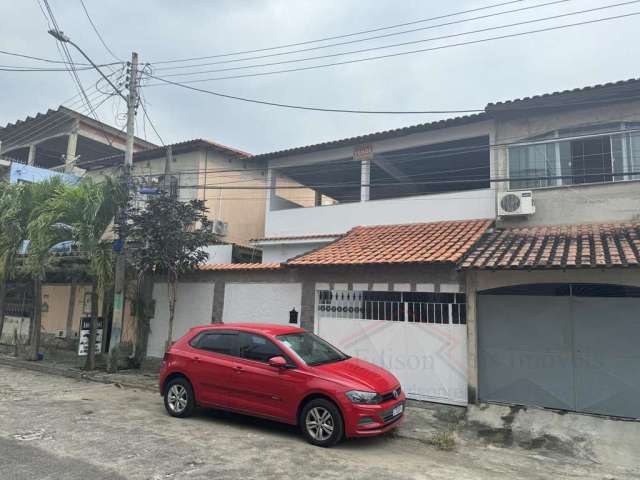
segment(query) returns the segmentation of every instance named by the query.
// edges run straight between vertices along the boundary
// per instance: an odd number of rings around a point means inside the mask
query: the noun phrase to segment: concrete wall
[[[536,207],[536,213],[528,217],[502,217],[500,224],[505,226],[526,225],[542,225],[635,220],[639,219],[640,203],[640,187],[637,181],[613,183],[542,188],[534,190],[533,196]],[[492,177],[508,177],[508,144],[520,142],[532,137],[551,133],[555,130],[583,126],[621,122],[640,121],[640,100],[625,103],[607,104],[586,108],[567,109],[561,112],[541,113],[533,112],[520,118],[507,117],[496,119],[494,143],[503,146],[492,149]],[[508,189],[508,183],[496,183],[497,193]]]
[[[280,263],[302,254],[321,247],[327,244],[329,242],[286,243],[259,246],[263,253],[262,263]]]
[[[170,174],[179,177],[178,198],[182,201],[197,199],[203,200],[209,211],[208,218],[212,220],[221,220],[228,223],[228,234],[222,240],[247,246],[250,239],[264,237],[264,227],[265,195],[263,190],[241,190],[200,188],[205,185],[245,186],[257,186],[261,187],[265,185],[265,172],[249,160],[232,158],[215,150],[198,150],[190,152],[174,154],[170,167]],[[159,175],[165,172],[166,159],[163,154],[156,158],[134,162],[133,175]],[[107,168],[99,171],[90,172],[90,176],[114,175],[114,168]]]
[[[489,189],[481,190],[417,196],[412,197],[340,204],[309,208],[282,209],[286,205],[277,199],[272,206],[271,199],[276,192],[267,191],[269,209],[266,213],[265,236],[277,236],[343,233],[355,226],[426,222],[444,220],[483,218],[495,218],[495,194]],[[410,134],[399,134],[391,138],[372,142],[374,154],[379,154],[434,144],[488,135],[492,142],[494,128],[492,119],[463,125]],[[352,158],[354,150],[354,144],[305,154],[294,154],[269,161],[270,172],[276,172],[277,168],[302,165],[320,164],[327,162]],[[278,179],[271,178],[277,173],[270,173],[268,182],[277,184]],[[280,196],[285,194],[278,192]]]
[[[314,323],[316,290],[327,289],[420,291],[465,291],[464,278],[455,270],[454,266],[421,266],[399,265],[401,266],[369,267],[331,267],[287,269],[274,271],[250,271],[198,272],[184,278],[184,282],[215,282],[215,290],[212,320],[216,323],[228,318],[225,313],[225,291],[229,284],[283,284],[288,283],[301,284],[300,319],[300,327],[313,331]]]
[[[206,281],[197,283],[183,282],[178,284],[176,299],[176,306],[172,336],[172,340],[176,340],[183,336],[189,329],[195,326],[211,323],[214,297],[214,282]],[[169,307],[168,302],[168,291],[166,283],[155,283],[153,290],[153,299],[155,303],[155,311],[154,316],[150,321],[150,332],[147,347],[147,355],[151,357],[160,358],[164,355],[168,334]]]
[[[486,290],[516,285],[543,283],[598,283],[634,286],[640,286],[640,270],[636,268],[619,269],[579,269],[559,271],[540,270],[528,271],[472,271],[466,272],[467,313],[467,326],[469,402],[474,404],[477,400],[478,377],[477,304],[477,293]]]
[[[55,334],[59,331],[64,331],[67,339],[77,339],[79,334],[80,319],[90,315],[90,305],[85,303],[85,297],[88,303],[91,290],[91,285],[84,284],[76,285],[75,297],[70,318],[69,313],[72,285],[68,284],[43,284],[42,289],[42,300],[46,307],[42,314],[42,333]],[[127,300],[125,308],[125,317],[122,335],[122,341],[126,343],[134,342],[136,333],[136,323],[135,318],[131,313],[131,305]],[[102,300],[98,302],[98,314],[102,315]]]
[[[444,220],[457,220],[491,218],[495,218],[495,207],[494,194],[490,189],[427,195],[403,198],[370,201],[309,208],[300,208],[268,212],[265,236],[277,236],[325,234],[343,233],[357,225],[378,225],[428,222]]]
[[[196,197],[204,201],[209,211],[209,218],[221,220],[229,224],[227,236],[222,240],[247,246],[250,239],[264,237],[264,216],[266,200],[264,190],[235,189],[217,189],[209,188],[205,189],[194,190]],[[203,185],[216,185],[250,187],[264,187],[266,183],[266,169],[262,169],[251,160],[243,159],[233,159],[221,153],[214,151],[201,151],[199,159],[199,175],[196,183]]]
[[[302,287],[301,283],[285,282],[287,283],[226,283],[225,289],[223,323],[258,323],[289,324],[289,313],[293,308],[300,314]]]

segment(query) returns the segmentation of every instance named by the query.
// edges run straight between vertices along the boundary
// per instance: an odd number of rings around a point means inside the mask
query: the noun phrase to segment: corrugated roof
[[[488,113],[508,110],[528,104],[532,106],[544,106],[550,103],[556,104],[558,107],[572,106],[570,102],[557,104],[559,97],[571,97],[577,101],[586,94],[590,94],[595,93],[608,95],[604,100],[610,98],[621,98],[628,97],[629,93],[640,92],[640,78],[633,78],[625,80],[570,89],[525,97],[492,103],[487,104],[484,110]]]
[[[135,152],[133,156],[133,162],[138,161],[166,156],[167,147],[171,146],[173,155],[195,151],[201,149],[210,149],[244,158],[252,158],[251,154],[246,152],[211,141],[202,139],[193,139],[143,151]],[[81,168],[90,169],[104,168],[105,166],[114,165],[122,163],[124,157],[122,153],[113,156],[100,159],[96,161],[82,162],[78,164]]]
[[[278,270],[284,267],[279,263],[225,263],[218,263],[216,264],[206,264],[199,267],[199,271],[231,271],[254,270]]]
[[[288,261],[287,265],[298,266],[359,265],[373,264],[442,263],[457,263],[482,235],[493,221],[486,219],[481,220],[449,221],[426,223],[356,227],[339,239],[326,246]]]
[[[34,117],[28,116],[23,120],[18,120],[13,123],[7,123],[4,127],[0,127],[0,141],[6,133],[25,126],[31,127],[29,124],[37,121],[39,124],[50,121],[51,117],[58,116],[65,116],[71,119],[78,119],[97,128],[105,131],[115,136],[125,139],[127,134],[112,126],[94,119],[88,116],[74,110],[61,105],[56,109],[49,109],[44,113],[38,112]],[[141,138],[135,137],[135,143],[144,148],[155,148],[157,145]],[[38,126],[38,130],[47,130],[42,126]]]
[[[253,159],[260,160],[296,154],[308,153],[335,147],[353,145],[357,145],[366,142],[407,135],[420,132],[468,124],[484,120],[487,118],[486,113],[479,113],[470,115],[456,117],[425,123],[362,135],[324,142],[305,146],[297,147],[259,154],[254,156]]]
[[[621,267],[638,266],[640,262],[640,223],[626,223],[624,224],[586,224],[498,229],[486,234],[469,253],[460,265],[460,269],[485,269],[494,270],[517,269],[551,269],[607,267]]]

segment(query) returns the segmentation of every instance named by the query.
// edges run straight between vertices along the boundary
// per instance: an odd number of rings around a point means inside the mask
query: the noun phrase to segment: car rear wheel
[[[195,407],[195,398],[193,392],[192,386],[186,378],[181,377],[171,380],[167,385],[165,389],[164,402],[166,411],[172,416],[182,418],[190,416],[192,414]]]
[[[327,447],[333,446],[341,440],[343,436],[343,420],[339,410],[334,403],[324,399],[315,399],[307,403],[301,413],[300,425],[303,433],[308,442],[316,446]]]

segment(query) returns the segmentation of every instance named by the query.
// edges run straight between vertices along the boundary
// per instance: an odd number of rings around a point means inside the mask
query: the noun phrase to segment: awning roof
[[[461,263],[460,269],[485,269],[494,270],[517,269],[546,269],[624,267],[640,265],[640,224],[588,224],[497,229],[486,234]]]
[[[455,263],[460,260],[482,235],[491,224],[492,220],[480,219],[482,220],[450,221],[396,225],[366,226],[355,227],[342,237],[328,245],[288,261],[287,265],[296,266],[362,265],[373,264],[416,264]]]

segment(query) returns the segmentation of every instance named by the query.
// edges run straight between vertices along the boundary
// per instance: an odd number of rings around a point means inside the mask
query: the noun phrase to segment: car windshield
[[[328,343],[312,333],[308,332],[296,333],[278,335],[276,338],[288,347],[309,366],[313,366],[342,361],[351,357],[341,352]]]

